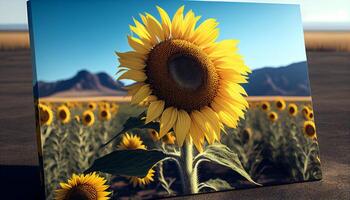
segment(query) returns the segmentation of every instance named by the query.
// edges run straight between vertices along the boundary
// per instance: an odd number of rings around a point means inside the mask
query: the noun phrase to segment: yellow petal
[[[211,125],[208,120],[204,117],[200,111],[194,111],[191,113],[191,117],[192,121],[196,124],[196,126],[200,128],[201,132],[203,132],[205,136],[205,137],[209,144],[211,144],[214,142],[215,138],[215,134],[213,133],[213,129],[211,126]]]
[[[138,53],[143,54],[148,54],[150,49],[151,49],[151,46],[148,44],[137,38],[131,37],[133,36],[128,36],[128,42],[131,47]]]
[[[171,28],[172,33],[173,34],[171,34],[174,39],[177,39],[181,37],[181,29],[183,25],[183,16],[184,6],[181,6],[176,12],[173,18],[172,23],[172,30]]]
[[[160,133],[159,131],[160,138],[167,134],[170,129],[172,128],[176,121],[177,117],[177,113],[178,113],[177,109],[173,107],[168,107],[170,108],[166,108],[163,113],[160,120]]]
[[[220,122],[218,115],[210,108],[207,106],[201,109],[201,111],[202,115],[206,118],[211,125],[213,133],[216,135],[215,139],[219,141],[220,141]]]
[[[126,86],[123,87],[123,89],[127,90],[129,95],[133,95],[145,84],[143,83],[134,83],[134,84]]]
[[[150,34],[152,39],[151,40],[153,45],[158,43],[158,37],[160,41],[161,41],[165,40],[161,24],[159,23],[157,19],[155,19],[152,15],[148,14],[146,14],[147,24],[147,29]]]
[[[165,103],[164,101],[160,100],[152,102],[151,102],[148,108],[146,118],[146,124],[158,118],[162,113],[164,109]]]
[[[127,79],[133,80],[138,82],[142,82],[146,80],[147,78],[146,74],[142,71],[136,70],[129,70],[127,71],[118,78],[118,80],[122,80]]]
[[[139,103],[146,98],[151,94],[151,90],[148,84],[145,84],[147,85],[143,85],[132,97],[131,102],[133,104],[137,104]]]
[[[124,58],[119,58],[119,62],[121,66],[129,68],[129,69],[140,70],[144,69],[146,64],[145,63],[144,61],[139,59],[134,58],[122,59]]]
[[[178,117],[174,127],[174,129],[176,136],[176,140],[178,144],[178,146],[182,146],[185,139],[189,132],[191,124],[191,119],[187,112],[183,110],[179,110],[178,113]]]
[[[203,152],[203,149],[202,145],[204,142],[204,135],[200,128],[197,125],[193,120],[191,117],[190,135],[192,139],[193,143],[198,151],[201,152]]]
[[[171,21],[169,16],[166,11],[161,8],[162,7],[157,6],[158,11],[160,15],[162,21],[162,25],[164,33],[164,38],[167,39],[170,37],[171,29]]]

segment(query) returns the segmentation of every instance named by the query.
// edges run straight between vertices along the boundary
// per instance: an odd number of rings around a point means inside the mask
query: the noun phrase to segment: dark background
[[[321,156],[323,175],[322,181],[272,186],[259,188],[190,196],[177,198],[194,199],[350,199],[350,99],[350,52],[308,52],[309,72],[314,106],[316,123]],[[40,199],[40,192],[39,171],[36,146],[34,112],[32,90],[32,72],[30,50],[6,50],[0,52],[0,170],[1,192],[0,199]]]

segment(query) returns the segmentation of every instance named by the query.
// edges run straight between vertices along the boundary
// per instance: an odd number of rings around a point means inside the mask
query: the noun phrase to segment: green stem
[[[187,194],[191,194],[198,193],[198,173],[196,168],[194,168],[193,163],[193,145],[191,141],[186,140],[186,141],[181,150],[182,165],[182,169],[184,172],[184,193]]]

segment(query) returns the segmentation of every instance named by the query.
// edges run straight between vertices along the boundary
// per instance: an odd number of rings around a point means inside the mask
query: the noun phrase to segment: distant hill
[[[310,92],[309,81],[307,70],[307,62],[297,62],[284,67],[273,68],[271,67],[266,67],[254,70],[249,77],[249,83],[244,86],[249,96],[272,96],[276,95],[281,96],[310,96]]]
[[[78,72],[75,76],[69,79],[56,81],[57,82],[47,82],[39,81],[35,87],[34,91],[39,92],[35,96],[42,97],[52,96],[57,97],[75,97],[98,96],[121,96],[127,93],[122,89],[123,83],[113,80],[108,74],[104,73],[100,73],[94,74],[84,70]]]
[[[255,70],[249,75],[249,83],[243,86],[246,90],[249,96],[310,96],[309,81],[307,70],[307,62],[299,62],[283,67],[274,68],[272,67],[267,67]],[[94,74],[84,70],[78,72],[75,76],[69,79],[52,82],[46,82],[40,81],[37,83],[35,91],[37,91],[36,96],[41,97],[78,97],[101,96],[122,96],[127,93],[122,89],[123,83],[112,79],[107,73],[100,73]]]

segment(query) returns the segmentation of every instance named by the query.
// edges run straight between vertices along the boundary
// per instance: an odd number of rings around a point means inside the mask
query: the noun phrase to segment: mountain
[[[274,68],[272,67],[266,67],[254,70],[249,76],[249,83],[242,86],[246,89],[249,96],[310,96],[309,81],[307,70],[307,62],[299,62],[283,67]],[[98,96],[122,96],[127,93],[122,89],[123,83],[112,79],[107,73],[100,73],[94,74],[84,70],[78,72],[75,76],[70,79],[53,82],[47,82],[39,81],[35,86],[36,97],[45,97],[49,96],[58,97],[75,97]]]
[[[284,67],[273,68],[271,67],[266,67],[254,70],[249,76],[249,83],[244,85],[244,89],[245,88],[249,96],[272,96],[276,95],[281,96],[310,96],[309,79],[307,69],[307,62],[297,62]]]
[[[52,96],[57,97],[73,97],[96,96],[121,96],[127,93],[122,89],[123,83],[114,80],[107,74],[103,72],[95,74],[88,72],[90,71],[83,70],[78,72],[75,76],[69,79],[56,81],[57,82],[47,82],[39,81],[35,86],[35,90],[38,94],[35,96],[42,97]]]

